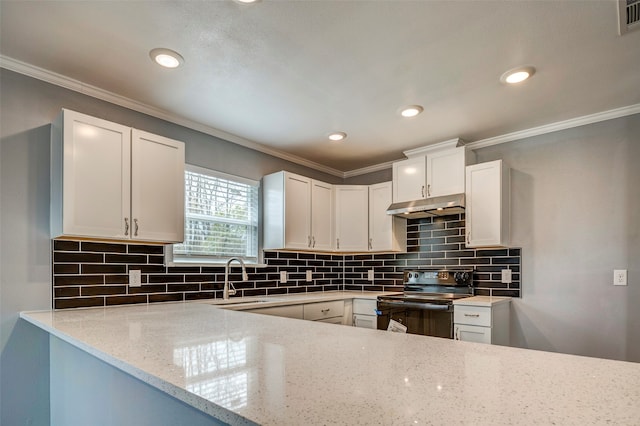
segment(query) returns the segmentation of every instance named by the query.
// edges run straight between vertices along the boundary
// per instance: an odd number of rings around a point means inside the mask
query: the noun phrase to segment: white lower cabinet
[[[285,306],[280,306],[261,308],[246,310],[245,312],[257,313],[260,314],[276,316],[298,319],[303,319],[303,305],[283,305]]]
[[[510,321],[510,298],[506,297],[495,297],[478,296],[454,301],[454,339],[457,340],[492,344],[505,345],[509,345]]]
[[[377,329],[377,316],[376,312],[377,308],[377,301],[374,299],[353,299],[353,316],[352,325],[356,327],[368,328],[373,329]]]
[[[483,343],[492,344],[492,335],[490,327],[475,326],[460,324],[455,324],[454,328],[454,332],[455,340],[467,341],[479,343]]]

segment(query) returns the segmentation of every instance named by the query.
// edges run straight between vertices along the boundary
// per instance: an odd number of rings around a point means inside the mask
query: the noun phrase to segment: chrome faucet
[[[223,299],[228,300],[230,295],[236,295],[236,290],[233,285],[229,280],[230,265],[234,260],[240,263],[242,270],[242,281],[248,281],[248,275],[246,271],[245,265],[242,259],[235,257],[229,259],[226,263],[225,270],[225,279],[223,291]]]

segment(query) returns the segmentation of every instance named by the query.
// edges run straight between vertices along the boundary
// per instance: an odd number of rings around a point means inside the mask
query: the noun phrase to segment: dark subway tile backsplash
[[[348,255],[321,253],[268,251],[263,254],[266,267],[248,267],[249,282],[241,282],[240,270],[235,267],[230,277],[237,290],[237,296],[262,296],[338,290],[377,291],[401,291],[404,269],[470,267],[476,270],[476,294],[521,297],[521,249],[467,249],[464,243],[464,214],[441,217],[409,220],[407,253],[373,253]],[[55,309],[221,298],[224,279],[224,266],[164,266],[163,246],[77,241],[55,240],[52,245],[53,255],[53,304]],[[132,270],[140,270],[142,275],[142,287],[128,287],[128,272]],[[501,284],[501,269],[511,268],[513,283]],[[280,271],[288,271],[287,283],[280,283]],[[306,281],[306,270],[311,270],[313,275],[311,283]],[[367,281],[368,272],[374,269],[374,281]]]

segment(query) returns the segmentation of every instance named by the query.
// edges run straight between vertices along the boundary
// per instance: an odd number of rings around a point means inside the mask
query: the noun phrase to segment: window
[[[226,261],[229,257],[239,257],[249,263],[258,263],[258,182],[188,165],[185,172],[185,241],[181,244],[173,244],[172,263],[213,263]]]

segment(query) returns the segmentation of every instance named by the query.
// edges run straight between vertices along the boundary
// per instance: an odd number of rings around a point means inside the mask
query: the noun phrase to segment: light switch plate
[[[287,281],[287,271],[281,271],[280,274],[280,283],[286,283]]]
[[[367,280],[370,281],[374,281],[374,271],[375,270],[371,269],[367,271]]]
[[[614,275],[613,284],[617,286],[626,286],[627,284],[627,271],[626,269],[624,270],[614,270]]]
[[[129,287],[141,287],[141,270],[130,270],[129,273]]]
[[[501,282],[504,283],[512,283],[512,271],[509,269],[504,269],[502,270],[501,271]]]
[[[307,282],[311,282],[312,280],[312,270],[306,270],[306,280]]]

